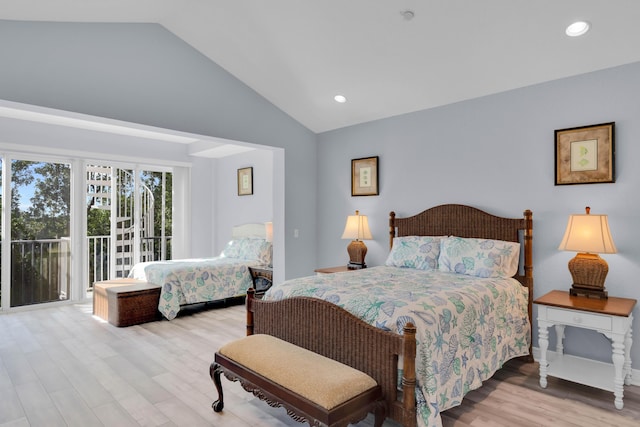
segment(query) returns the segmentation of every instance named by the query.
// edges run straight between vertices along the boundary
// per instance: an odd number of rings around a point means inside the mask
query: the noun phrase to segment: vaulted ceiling
[[[628,63],[640,61],[640,1],[634,0],[311,0],[0,0],[0,19],[40,21],[91,22],[139,22],[160,24],[224,68],[309,129],[317,133],[355,124],[438,106]],[[576,20],[587,20],[592,29],[583,37],[571,38],[565,35],[565,27]],[[335,94],[343,94],[348,102],[340,104],[334,101]]]

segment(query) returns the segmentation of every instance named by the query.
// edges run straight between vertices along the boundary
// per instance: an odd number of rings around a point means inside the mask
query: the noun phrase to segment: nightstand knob
[[[582,322],[582,318],[579,316],[575,316],[574,315],[573,320],[576,323],[580,323]]]

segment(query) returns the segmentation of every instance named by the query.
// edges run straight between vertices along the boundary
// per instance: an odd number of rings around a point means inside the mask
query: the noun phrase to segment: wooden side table
[[[249,268],[253,281],[253,286],[255,290],[255,297],[261,298],[268,289],[272,286],[273,280],[273,268],[266,266],[253,266]]]
[[[635,299],[609,297],[608,299],[595,299],[578,296],[570,296],[568,292],[555,290],[533,301],[538,305],[538,316],[540,356],[540,387],[547,388],[547,375],[614,392],[616,409],[623,409],[623,386],[631,383],[631,364],[630,351],[632,344],[632,326],[633,318],[632,311],[636,303]],[[604,364],[586,359],[564,355],[563,348],[564,330],[567,325],[597,331],[612,340],[612,352],[613,372]],[[553,325],[557,336],[556,355],[552,358],[547,358],[548,340],[548,328]]]
[[[342,266],[324,268],[321,268],[314,270],[315,273],[320,274],[330,274],[339,272],[354,271],[356,270],[349,269],[346,265]]]

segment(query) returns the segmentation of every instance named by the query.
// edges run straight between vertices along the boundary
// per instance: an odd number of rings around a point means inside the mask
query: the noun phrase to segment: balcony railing
[[[67,237],[62,239],[24,240],[16,240],[11,242],[11,252],[12,256],[11,269],[11,307],[55,301],[68,299],[70,290],[70,241]]]
[[[110,279],[110,271],[111,259],[110,246],[111,236],[87,236],[89,253],[87,269],[89,282],[87,288],[92,290],[94,282]]]
[[[111,272],[111,253],[110,249],[111,241],[111,236],[88,236],[88,241],[89,257],[87,266],[89,283],[87,285],[87,289],[92,289],[95,282],[105,280],[126,276],[131,267],[123,262],[116,260],[115,265],[116,271]],[[141,251],[141,261],[153,261],[167,259],[171,259],[171,236],[164,236],[164,249],[161,237],[152,237],[143,239]],[[121,256],[117,252],[116,257]]]
[[[11,242],[11,307],[21,306],[63,300],[67,300],[70,295],[71,271],[70,241],[67,237],[60,239],[24,240],[15,240]],[[88,238],[89,257],[87,266],[88,280],[85,289],[93,289],[93,282],[119,277],[117,272],[111,272],[110,247],[111,238],[107,236],[93,236]],[[150,238],[143,241],[144,255],[143,260],[148,261],[164,259],[171,259],[171,237],[165,237],[165,242],[162,246],[162,238]],[[120,267],[116,262],[116,268]]]

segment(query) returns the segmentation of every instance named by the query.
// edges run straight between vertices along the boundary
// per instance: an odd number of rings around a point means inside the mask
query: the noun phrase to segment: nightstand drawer
[[[611,316],[604,316],[596,314],[587,313],[582,311],[572,310],[565,310],[551,307],[547,307],[547,320],[560,323],[570,326],[574,326],[602,330],[612,330],[612,321]]]

